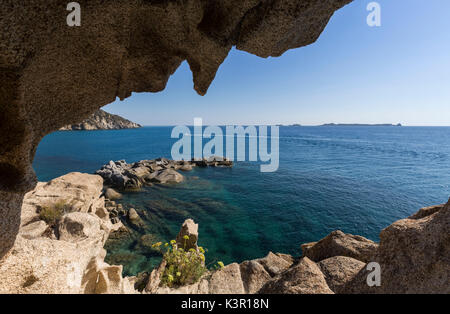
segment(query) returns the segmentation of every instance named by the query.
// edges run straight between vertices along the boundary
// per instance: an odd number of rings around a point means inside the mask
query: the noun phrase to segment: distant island
[[[400,123],[396,124],[343,124],[327,123],[329,124],[324,124],[319,126],[385,126],[383,127],[390,126],[394,126],[398,127],[403,126]]]
[[[128,129],[139,128],[142,126],[117,115],[114,115],[100,109],[91,116],[82,122],[78,124],[69,125],[62,128],[59,130],[66,131],[71,131],[94,130],[107,130]]]

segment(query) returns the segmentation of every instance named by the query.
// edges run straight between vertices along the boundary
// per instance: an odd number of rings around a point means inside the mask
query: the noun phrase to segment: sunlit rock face
[[[3,0],[0,7],[0,214],[0,258],[12,247],[20,222],[20,211],[23,195],[35,186],[36,179],[31,165],[37,145],[43,136],[68,124],[79,123],[101,107],[119,98],[123,99],[135,92],[157,92],[163,90],[169,78],[184,60],[188,62],[193,73],[194,89],[201,95],[205,94],[219,67],[233,46],[262,57],[280,56],[284,51],[313,43],[323,30],[333,13],[352,0],[187,0],[183,1],[157,0],[81,0],[81,26],[69,27],[67,23],[67,0],[31,0],[25,1]]]

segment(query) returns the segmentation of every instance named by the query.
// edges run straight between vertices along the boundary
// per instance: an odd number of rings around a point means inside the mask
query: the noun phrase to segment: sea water
[[[183,221],[192,217],[199,226],[199,243],[207,249],[207,263],[222,261],[226,264],[265,256],[270,251],[301,255],[300,244],[307,242],[316,241],[337,229],[377,241],[381,230],[396,220],[407,217],[422,207],[446,202],[450,193],[450,127],[346,127],[340,126],[318,127],[294,127],[280,127],[280,164],[277,172],[261,174],[259,164],[251,162],[236,162],[233,168],[195,168],[190,172],[182,172],[187,177],[184,182],[174,185],[145,187],[142,191],[125,193],[121,202],[126,208],[134,207],[146,223],[144,230],[133,230],[131,236],[107,244],[108,253],[107,262],[124,265],[124,275],[131,275],[150,270],[160,261],[160,255],[148,246],[148,242],[167,241],[174,239]],[[72,132],[55,132],[45,137],[39,145],[34,162],[34,168],[40,181],[46,181],[73,171],[92,173],[111,160],[124,159],[128,162],[164,157],[170,158],[172,144],[177,140],[170,137],[172,127],[145,127],[140,129]]]

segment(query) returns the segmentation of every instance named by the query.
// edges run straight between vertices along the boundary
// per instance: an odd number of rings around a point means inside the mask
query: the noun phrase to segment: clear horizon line
[[[326,125],[331,123],[317,124],[295,124],[297,123],[292,124],[274,123],[270,124],[266,123],[256,124],[258,123],[234,123],[212,124],[204,123],[203,126],[208,126],[212,125],[223,126],[235,125],[242,126],[275,126],[290,127],[294,126],[299,127],[318,127]],[[383,126],[383,125],[396,127],[396,124],[382,123],[333,123],[337,126],[342,126],[346,125],[351,126],[351,125],[358,126]],[[181,125],[194,126],[193,124],[148,124],[138,123],[143,127],[161,127],[165,126],[169,127]],[[434,125],[422,124],[424,125],[416,124],[401,124],[401,127],[450,127],[450,125]]]

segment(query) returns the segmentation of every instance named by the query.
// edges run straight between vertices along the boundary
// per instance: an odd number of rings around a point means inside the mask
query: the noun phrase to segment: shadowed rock
[[[305,256],[316,262],[320,261],[327,258],[337,256],[344,256],[351,257],[364,262],[372,261],[377,249],[378,244],[361,236],[346,234],[339,230],[330,233],[329,235],[317,242],[303,244],[301,247],[303,252],[303,256]]]
[[[350,293],[433,293],[450,294],[450,202],[438,210],[422,209],[411,217],[423,217],[416,219],[403,219],[395,222],[380,233],[380,245],[374,261],[381,265],[381,286],[368,287],[366,280],[369,271],[363,269],[354,279],[345,285],[345,292]]]
[[[324,276],[318,266],[312,261],[306,257],[303,257],[298,264],[286,271],[267,282],[260,290],[259,293],[266,294],[333,294],[333,292],[328,286]]]
[[[270,274],[266,270],[259,262],[255,260],[245,261],[240,264],[240,270],[241,276],[243,283],[245,292],[251,294],[257,293],[261,288],[264,284],[272,278]]]
[[[355,276],[366,264],[353,258],[341,256],[337,256],[328,258],[318,263],[318,265],[325,277],[326,282],[331,290],[338,294],[342,292],[342,286],[346,283],[353,279]]]

